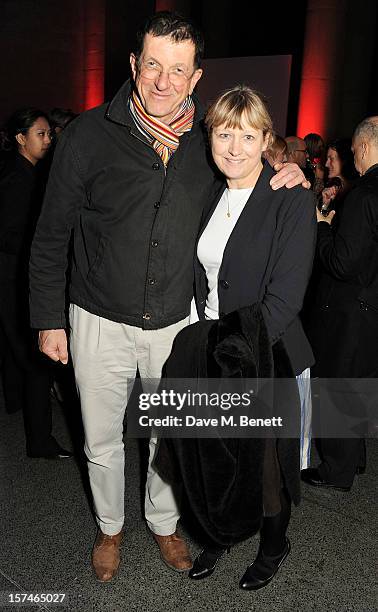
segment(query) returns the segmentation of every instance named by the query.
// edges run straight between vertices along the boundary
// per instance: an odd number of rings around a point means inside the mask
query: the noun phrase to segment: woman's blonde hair
[[[263,97],[259,93],[247,86],[243,85],[239,85],[226,91],[220,95],[210,107],[206,115],[205,122],[209,135],[211,135],[212,130],[217,127],[224,124],[226,128],[237,128],[241,129],[248,125],[256,129],[261,129],[264,136],[269,133],[270,141],[273,141],[273,124]]]

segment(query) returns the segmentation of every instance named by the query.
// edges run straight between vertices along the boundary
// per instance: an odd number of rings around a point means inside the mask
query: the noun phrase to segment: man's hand
[[[280,188],[284,186],[289,189],[297,185],[301,184],[305,189],[310,189],[311,185],[309,181],[305,178],[304,174],[301,169],[297,164],[293,163],[276,163],[274,166],[274,170],[278,173],[274,176],[273,176],[270,182],[271,187],[275,190]]]
[[[68,363],[67,337],[64,329],[54,329],[52,330],[43,330],[39,332],[39,350],[50,358],[55,362],[60,361],[64,364]]]
[[[330,226],[335,215],[335,211],[333,210],[329,211],[329,212],[326,216],[321,213],[317,207],[316,209],[317,221],[320,222],[327,222]]]

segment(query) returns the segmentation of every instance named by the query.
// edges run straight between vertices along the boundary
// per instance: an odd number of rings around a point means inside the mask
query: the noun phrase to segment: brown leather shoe
[[[162,559],[167,566],[176,571],[181,572],[187,571],[191,569],[193,564],[189,550],[185,541],[176,533],[166,536],[161,536],[153,533],[153,536],[159,547]]]
[[[120,553],[119,548],[122,537],[122,531],[115,535],[111,536],[103,533],[99,529],[92,553],[92,565],[98,580],[102,582],[108,582],[114,577],[118,569],[120,562]]]

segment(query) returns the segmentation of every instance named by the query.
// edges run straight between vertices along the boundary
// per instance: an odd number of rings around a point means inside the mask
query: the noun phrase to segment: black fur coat
[[[222,546],[232,545],[253,535],[259,530],[263,514],[263,464],[266,439],[257,438],[165,438],[160,440],[159,450],[155,460],[155,466],[163,478],[171,482],[181,482],[183,486],[192,511],[210,540]],[[200,321],[183,329],[175,339],[171,355],[165,365],[161,387],[164,388],[164,378],[217,378],[226,377],[269,378],[273,377],[292,378],[289,400],[292,404],[293,413],[298,415],[298,428],[300,420],[300,410],[297,384],[285,348],[280,340],[271,347],[262,314],[258,304],[228,314],[218,321]],[[293,502],[298,504],[300,497],[299,439],[277,439],[277,453],[281,474],[281,482],[287,489]]]

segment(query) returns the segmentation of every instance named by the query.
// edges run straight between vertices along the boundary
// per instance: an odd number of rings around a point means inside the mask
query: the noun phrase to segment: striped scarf
[[[167,125],[156,118],[146,113],[135,91],[134,90],[129,100],[130,111],[138,128],[142,133],[150,142],[155,150],[161,158],[166,168],[171,155],[175,152],[179,145],[179,137],[185,132],[190,131],[193,125],[193,120],[195,108],[192,98],[188,96],[183,103],[169,125]]]

